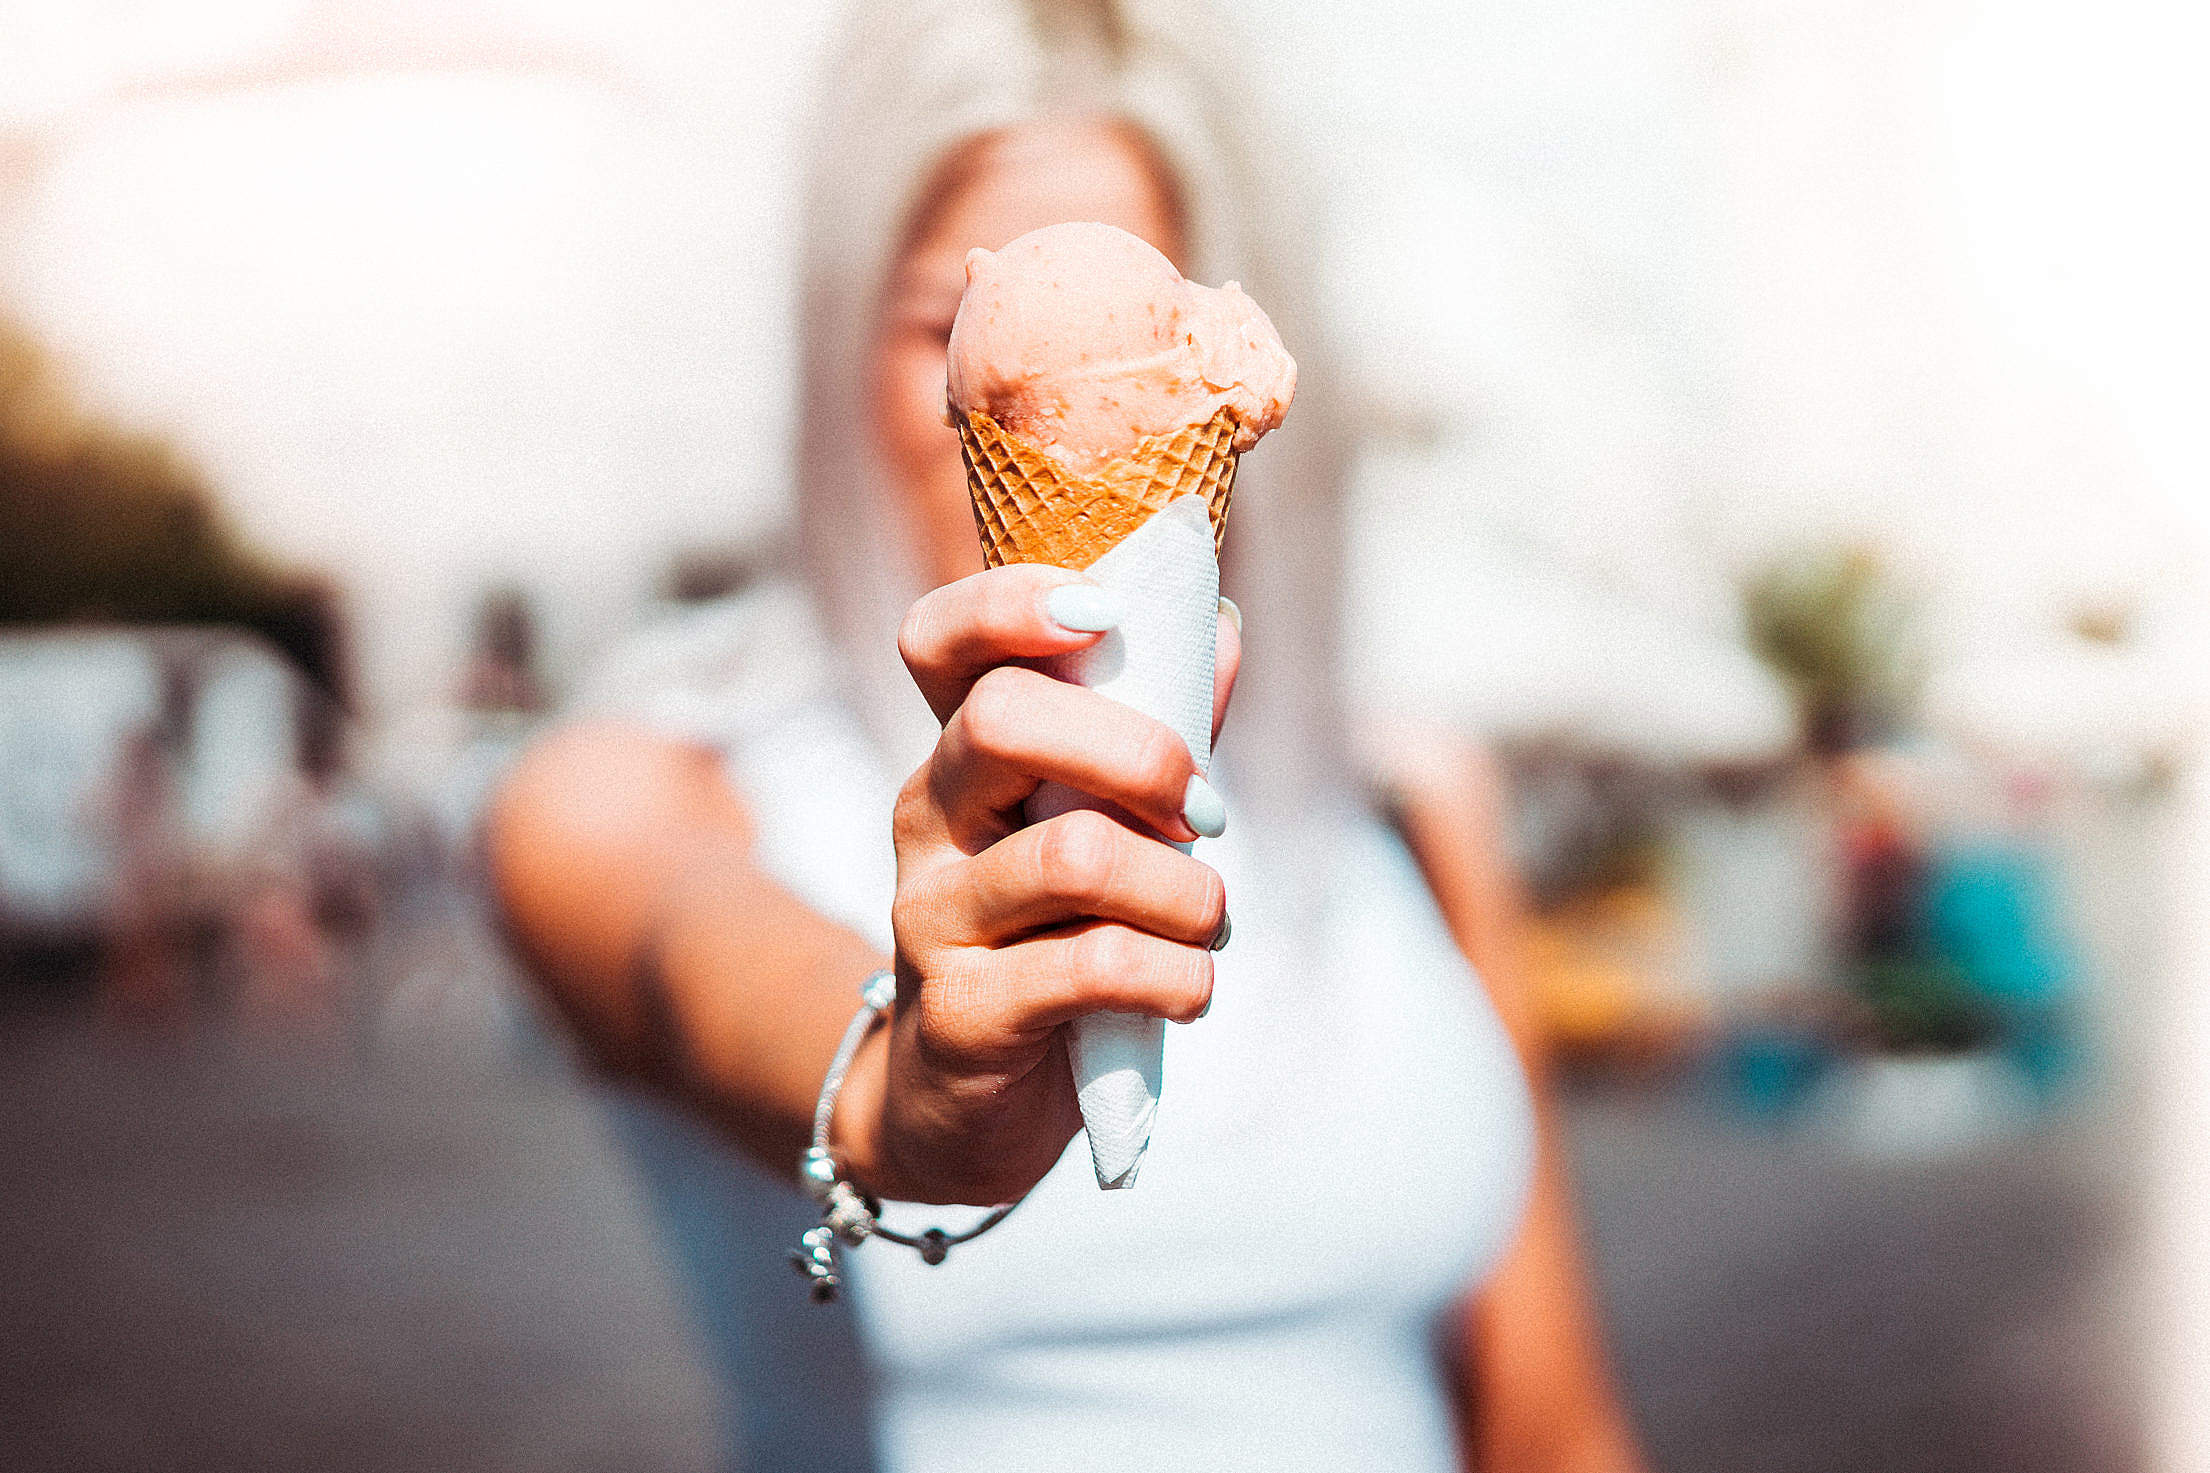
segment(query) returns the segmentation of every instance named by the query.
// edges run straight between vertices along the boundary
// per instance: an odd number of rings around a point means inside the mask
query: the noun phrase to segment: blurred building
[[[2024,22],[1881,4],[1833,10],[1745,0],[1447,7],[1405,2],[1346,23],[1318,3],[1238,10],[1285,136],[1314,155],[1325,194],[1327,281],[1377,426],[1358,549],[1360,666],[1376,696],[1410,694],[1503,736],[1567,734],[1646,755],[1739,758],[1775,751],[1788,729],[1772,684],[1743,652],[1736,589],[1760,562],[1807,543],[1873,536],[1924,591],[1940,631],[1934,707],[1960,734],[2081,752],[2170,743],[2196,694],[2165,678],[2200,574],[2098,385],[2038,358],[1991,303],[1960,170],[2001,171],[1958,109],[2003,103],[1997,69]],[[512,585],[543,610],[545,667],[556,685],[637,616],[666,563],[685,548],[766,533],[778,515],[788,404],[787,255],[795,160],[827,12],[481,2],[435,8],[241,0],[196,8],[189,26],[159,8],[24,7],[5,86],[0,289],[99,408],[172,436],[221,486],[254,536],[338,575],[362,626],[361,675],[371,711],[399,717],[451,698],[483,593]],[[2123,647],[2081,649],[2068,632],[2081,615],[2117,617]]]

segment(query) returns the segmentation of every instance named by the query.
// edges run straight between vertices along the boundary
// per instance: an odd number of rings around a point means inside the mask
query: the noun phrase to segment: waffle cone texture
[[[1238,458],[1233,446],[1236,425],[1225,407],[1207,421],[1146,438],[1126,455],[1085,476],[1070,471],[1044,450],[1005,430],[986,412],[952,413],[959,434],[975,516],[987,564],[993,568],[1015,562],[1043,563],[1077,570],[1086,569],[1152,516],[1183,495],[1202,494],[1208,506],[1217,554],[1222,539]]]

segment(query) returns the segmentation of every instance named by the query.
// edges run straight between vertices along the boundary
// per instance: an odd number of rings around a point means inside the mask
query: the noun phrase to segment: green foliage
[[[1997,1019],[1984,997],[1957,966],[1935,955],[1906,955],[1864,959],[1852,969],[1850,982],[1869,1007],[1884,1047],[1899,1051],[1958,1051],[1986,1043],[1995,1035]]]
[[[1813,751],[1830,752],[1862,743],[1899,725],[1916,699],[1919,672],[1912,645],[1913,621],[1911,608],[1873,551],[1859,546],[1800,553],[1771,564],[1747,581],[1742,596],[1750,647],[1787,683],[1797,702],[1803,740]]]
[[[34,350],[0,327],[0,626],[92,621],[232,626],[252,631],[271,641],[332,696],[344,692],[332,599],[321,585],[282,571],[235,535],[195,473],[158,441],[109,431],[74,414],[54,390]]]

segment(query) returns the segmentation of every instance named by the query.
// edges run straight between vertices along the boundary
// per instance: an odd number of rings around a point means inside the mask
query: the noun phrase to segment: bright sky
[[[2203,85],[2203,62],[2210,53],[2210,11],[2164,0],[2007,0],[1983,7],[1952,53],[1946,79],[1962,214],[1981,281],[2019,343],[2065,366],[2118,406],[2159,486],[2210,528],[2210,437],[2202,429],[2210,385],[2210,90]]]

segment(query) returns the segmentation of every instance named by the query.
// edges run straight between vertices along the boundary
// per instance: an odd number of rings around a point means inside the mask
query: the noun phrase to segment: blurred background
[[[1494,748],[1511,777],[1545,1021],[1573,1063],[1570,1120],[1616,1356],[1657,1466],[1696,1469],[2210,1469],[2210,1271],[2202,1231],[2210,972],[2210,618],[2204,178],[2203,20],[2181,7],[2071,0],[1511,0],[1243,3],[1243,60],[1321,194],[1328,306],[1357,376],[1364,428],[1348,630],[1362,708],[1446,719]],[[472,899],[471,815],[504,760],[602,652],[662,610],[738,590],[779,550],[794,365],[788,330],[798,153],[835,8],[572,0],[10,0],[0,7],[0,1129],[0,1432],[9,1467],[848,1467],[854,1448],[718,1394],[597,1090],[549,1041]]]

